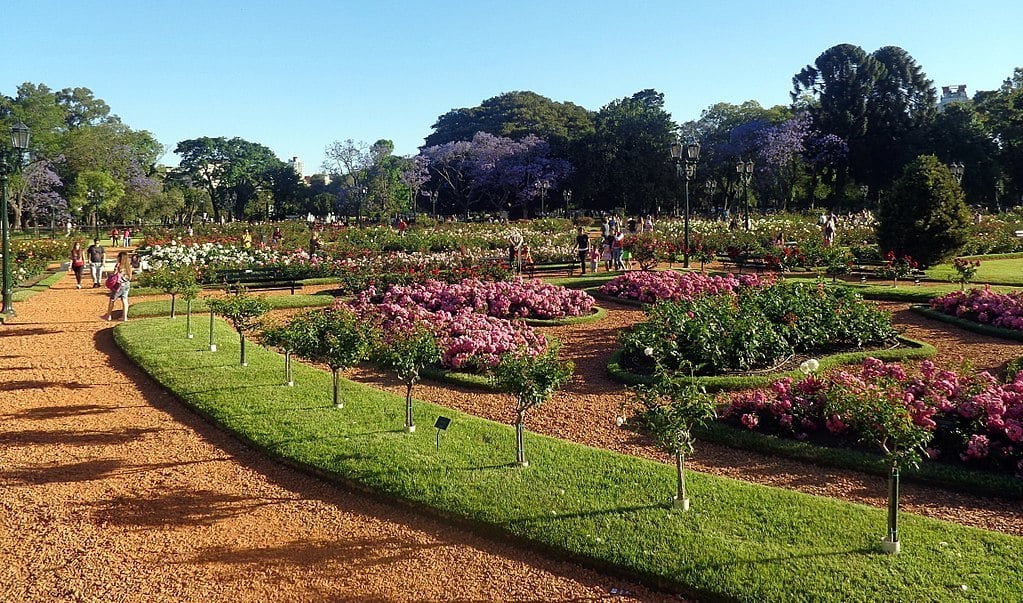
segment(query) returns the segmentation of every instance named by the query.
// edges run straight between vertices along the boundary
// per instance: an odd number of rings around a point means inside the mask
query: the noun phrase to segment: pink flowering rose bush
[[[542,354],[547,348],[546,339],[539,332],[520,322],[515,322],[478,313],[470,307],[463,307],[452,312],[447,310],[431,310],[415,303],[397,303],[392,301],[377,303],[370,301],[374,291],[370,290],[352,302],[337,302],[349,306],[361,319],[376,325],[385,333],[411,333],[421,328],[436,333],[438,344],[442,352],[440,365],[444,368],[469,372],[487,372],[497,365],[502,354],[521,348],[531,355]]]
[[[476,313],[497,318],[513,319],[520,318],[553,319],[589,315],[592,311],[594,299],[587,293],[545,283],[538,279],[515,282],[493,282],[476,279],[467,279],[457,283],[447,283],[435,280],[389,287],[380,295],[365,293],[374,303],[413,304],[431,311],[440,311],[456,314],[467,308]]]
[[[898,364],[868,358],[862,364],[858,373],[839,371],[824,377],[811,374],[797,381],[787,377],[777,381],[767,390],[745,392],[732,396],[721,414],[721,421],[747,429],[798,439],[850,445],[858,439],[849,426],[854,420],[837,412],[829,412],[829,401],[848,394],[906,408],[914,423],[933,433],[925,451],[931,459],[1011,472],[1023,478],[1023,373],[1018,374],[1012,382],[1000,385],[987,371],[969,375],[939,368],[929,361],[923,361],[918,375],[910,375]]]
[[[957,291],[932,299],[930,304],[932,309],[957,317],[1002,328],[1023,331],[1023,291],[1015,291],[1008,293],[996,293],[986,286],[982,288],[973,288],[968,291]]]
[[[689,300],[704,294],[718,294],[733,293],[741,287],[760,287],[773,283],[773,277],[761,278],[756,274],[713,276],[698,273],[670,271],[655,272],[649,271],[636,271],[624,273],[601,286],[599,292],[605,295],[652,304],[659,301],[670,300]]]

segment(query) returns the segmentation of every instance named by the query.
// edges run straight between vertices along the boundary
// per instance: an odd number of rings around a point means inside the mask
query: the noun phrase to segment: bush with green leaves
[[[428,366],[439,363],[442,352],[435,333],[420,323],[410,332],[382,334],[375,340],[371,358],[393,372],[406,387],[406,407],[405,428],[408,433],[415,432],[412,397],[412,391],[415,384],[420,380],[422,371]]]
[[[231,294],[221,298],[210,298],[207,302],[211,312],[227,319],[239,335],[240,345],[240,364],[246,366],[245,353],[245,333],[254,329],[258,324],[260,318],[270,310],[270,304],[264,298],[248,294],[244,289],[240,289],[236,294]]]
[[[549,400],[559,388],[569,380],[574,370],[574,364],[570,361],[558,360],[559,342],[551,338],[544,353],[531,354],[524,348],[503,354],[494,371],[494,383],[498,388],[515,396],[515,421],[517,450],[516,463],[521,466],[527,466],[528,462],[525,457],[524,438],[524,422],[527,411]]]
[[[906,166],[902,176],[897,180],[891,193],[882,197],[877,232],[879,245],[886,252],[890,251],[899,256],[911,256],[923,266],[933,266],[959,252],[968,240],[971,220],[963,191],[947,166],[934,156],[921,156]]]
[[[675,506],[684,510],[689,510],[689,499],[685,477],[685,456],[693,454],[696,440],[694,431],[716,417],[716,399],[701,387],[696,386],[679,371],[667,371],[659,362],[655,369],[656,380],[653,384],[641,386],[636,389],[636,397],[646,410],[642,415],[646,427],[651,431],[660,447],[675,456],[677,490],[675,498]],[[652,355],[653,349],[648,349]]]
[[[289,342],[295,345],[294,353],[300,357],[327,365],[332,373],[332,403],[337,408],[344,408],[344,403],[340,397],[339,385],[340,371],[351,367],[368,358],[376,335],[371,324],[361,319],[345,306],[339,305],[332,308],[314,311],[297,315],[288,321],[288,328],[297,332],[289,335]]]
[[[161,266],[155,269],[142,272],[139,277],[139,284],[142,286],[156,288],[171,296],[171,312],[170,316],[173,320],[176,316],[175,308],[176,302],[176,297],[187,289],[197,288],[197,272],[194,266],[185,264],[176,266],[168,265]]]
[[[819,355],[893,342],[897,336],[889,314],[864,301],[851,290],[798,283],[781,283],[774,286],[762,288],[744,288],[735,293],[701,296],[693,299],[659,303],[647,309],[648,319],[619,337],[623,364],[634,372],[651,374],[658,362],[671,371],[681,366],[691,366],[695,375],[714,375],[768,368],[796,353]]]

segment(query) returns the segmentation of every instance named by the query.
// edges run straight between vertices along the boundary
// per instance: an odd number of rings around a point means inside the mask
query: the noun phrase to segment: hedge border
[[[984,335],[1023,342],[1023,332],[994,326],[947,314],[924,305],[911,305],[910,310],[925,317],[954,325],[969,331]]]

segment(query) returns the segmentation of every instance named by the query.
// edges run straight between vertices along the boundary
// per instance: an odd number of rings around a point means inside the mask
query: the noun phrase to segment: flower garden
[[[747,434],[886,459],[882,471],[924,476],[932,465],[951,467],[939,479],[950,488],[966,487],[973,475],[983,475],[987,489],[1005,496],[1023,496],[1023,376],[1000,380],[988,373],[899,358],[902,344],[893,318],[845,282],[832,285],[813,273],[801,278],[786,273],[815,256],[814,229],[807,227],[797,251],[755,273],[663,270],[665,263],[679,261],[674,223],[635,243],[640,264],[645,256],[661,269],[592,275],[571,283],[601,298],[642,305],[644,317],[617,333],[615,355],[621,367],[647,379],[638,390],[621,390],[620,430],[636,430],[648,448],[675,456],[678,469],[525,433],[540,407],[570,382],[572,356],[547,330],[526,321],[557,321],[593,315],[598,301],[581,289],[513,276],[507,261],[508,226],[411,231],[406,238],[375,227],[328,233],[318,254],[303,250],[300,230],[281,246],[244,249],[231,237],[162,238],[154,232],[143,251],[154,275],[189,265],[199,284],[211,284],[211,269],[273,266],[296,278],[321,283],[335,298],[327,309],[262,317],[276,303],[248,304],[244,291],[234,304],[207,293],[202,306],[231,321],[231,330],[218,321],[209,339],[218,343],[216,356],[240,354],[242,367],[211,363],[213,354],[182,342],[184,330],[156,321],[134,321],[115,330],[118,342],[152,374],[189,403],[268,452],[415,503],[498,529],[580,558],[614,564],[677,589],[739,600],[784,600],[792,586],[782,572],[736,566],[715,576],[705,575],[675,553],[669,539],[693,542],[698,565],[722,560],[696,524],[707,520],[754,532],[751,562],[770,549],[759,532],[766,527],[811,558],[820,545],[815,535],[832,530],[809,520],[799,528],[766,509],[796,507],[821,518],[850,517],[827,546],[872,550],[884,519],[779,493],[756,490],[685,470],[685,458],[699,454],[704,436],[745,443]],[[515,401],[515,434],[472,416],[413,400],[415,389],[432,368],[475,374]],[[929,304],[935,310],[1004,329],[1021,330],[1020,295],[983,288],[937,295]],[[835,598],[823,578],[837,572],[845,581],[883,580],[874,561],[842,557],[812,564],[806,570],[809,598]],[[401,402],[338,377],[360,362],[394,374],[406,388],[404,437],[395,434]],[[574,242],[547,223],[516,228],[544,259],[561,262],[572,257]],[[752,258],[756,233],[727,234],[711,228],[699,234],[700,251],[738,249]],[[936,547],[950,528],[904,517],[907,547]],[[459,425],[449,445],[412,435],[417,424],[432,424],[443,415]],[[245,352],[247,338],[331,370],[333,378],[305,364],[281,379],[279,355],[257,346]],[[680,482],[675,509],[693,507],[688,520],[664,511],[662,503],[673,480]],[[733,378],[729,391],[710,395],[699,389],[701,377]],[[909,599],[936,590],[911,579],[892,590]],[[947,564],[919,548],[896,565]],[[970,534],[990,550],[1010,550],[1016,541]],[[599,534],[633,532],[632,521],[641,520],[652,529],[607,543]],[[517,441],[516,463],[501,460],[504,438]],[[193,385],[180,377],[200,368],[209,375]],[[827,360],[851,352],[858,354],[855,365]],[[597,509],[644,509],[634,513],[615,511],[601,521]],[[558,483],[564,500],[547,492]],[[132,305],[144,315],[151,301]],[[229,403],[215,392],[235,391]],[[322,399],[323,411],[304,411]],[[506,465],[528,466],[510,474]],[[1007,565],[991,572],[1016,572]]]

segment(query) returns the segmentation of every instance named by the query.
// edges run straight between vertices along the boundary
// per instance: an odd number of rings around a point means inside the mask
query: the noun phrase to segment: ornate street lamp
[[[752,160],[744,162],[740,159],[736,165],[736,171],[740,181],[743,185],[744,193],[744,205],[745,221],[744,225],[746,230],[750,231],[750,216],[749,193],[749,187],[752,181],[754,170],[754,163]]]
[[[9,176],[21,167],[23,152],[27,150],[30,138],[30,129],[20,120],[10,129],[12,146],[15,152],[13,165],[9,164],[5,154],[0,160],[0,205],[0,238],[2,238],[2,307],[0,313],[10,316],[16,315],[12,305],[12,292],[13,284],[11,276],[9,240],[10,240],[10,227],[8,219],[8,207],[7,186]]]
[[[99,239],[98,224],[98,210],[102,203],[103,199],[103,192],[91,189],[85,194],[89,200],[92,210],[92,219],[94,226],[94,239]]]
[[[683,268],[689,268],[690,242],[690,207],[689,184],[695,178],[696,168],[700,153],[700,146],[698,142],[692,142],[684,146],[677,141],[671,145],[671,155],[676,164],[677,174],[682,175],[684,171],[685,192],[684,199],[684,257]],[[676,216],[677,214],[677,203],[676,205]]]
[[[958,184],[961,184],[965,169],[965,166],[959,162],[955,162],[950,165],[950,170],[953,176],[956,180]]]
[[[563,192],[563,197],[565,201],[565,218],[568,218],[569,214],[571,198],[572,197],[572,193],[571,189],[565,189]]]
[[[540,193],[541,201],[541,209],[540,216],[542,217],[546,214],[545,207],[545,201],[546,193],[550,186],[548,182],[544,180],[538,180],[535,184],[535,186]]]

